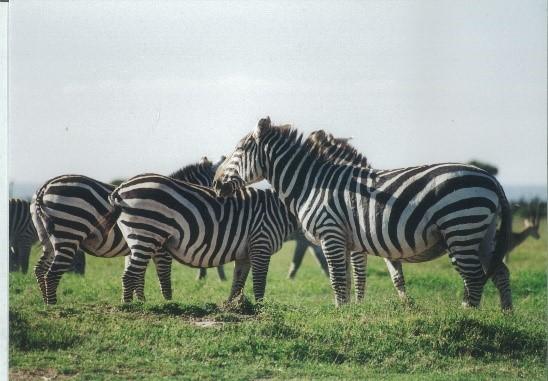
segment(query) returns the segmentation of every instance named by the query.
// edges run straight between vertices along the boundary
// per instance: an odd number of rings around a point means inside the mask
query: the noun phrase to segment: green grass
[[[510,264],[515,312],[509,316],[500,312],[497,292],[491,283],[487,284],[481,308],[477,310],[461,309],[462,282],[445,257],[426,264],[404,265],[408,291],[415,302],[413,306],[405,306],[399,302],[382,261],[371,257],[366,302],[335,309],[329,283],[309,253],[295,281],[285,280],[294,243],[290,242],[273,258],[267,284],[267,298],[263,305],[257,307],[245,299],[232,306],[224,306],[223,302],[229,292],[230,282],[220,282],[213,270],[204,283],[195,281],[196,271],[174,263],[173,276],[174,302],[163,302],[152,265],[146,276],[147,303],[120,304],[123,259],[99,259],[88,256],[86,277],[67,273],[60,282],[58,306],[48,307],[43,305],[36,282],[31,274],[10,274],[10,379],[80,379],[85,380],[118,379],[146,380],[155,379],[399,379],[542,379],[546,379],[546,284],[547,234],[543,223],[543,238],[537,241],[530,239],[513,253]],[[34,247],[32,261],[36,263],[39,247]],[[245,293],[252,296],[249,278]]]

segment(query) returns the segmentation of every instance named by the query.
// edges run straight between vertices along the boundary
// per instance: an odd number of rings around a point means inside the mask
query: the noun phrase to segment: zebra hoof
[[[511,305],[507,306],[505,306],[501,307],[502,312],[505,314],[512,314],[513,312],[513,306]]]
[[[476,309],[480,306],[472,304],[470,302],[464,301],[461,304],[462,308],[467,309]]]

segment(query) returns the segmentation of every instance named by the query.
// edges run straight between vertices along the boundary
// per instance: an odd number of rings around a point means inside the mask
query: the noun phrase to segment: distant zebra
[[[297,222],[272,191],[247,188],[239,191],[229,198],[219,199],[212,189],[157,175],[147,174],[135,177],[121,184],[109,197],[110,203],[119,210],[103,225],[106,230],[116,221],[131,250],[130,265],[126,268],[123,278],[123,299],[126,303],[132,300],[134,290],[142,276],[151,257],[155,257],[160,250],[164,249],[180,262],[193,267],[212,267],[235,261],[234,275],[229,300],[240,294],[251,267],[253,278],[253,290],[256,301],[260,301],[264,296],[266,277],[271,255],[280,249],[281,245],[297,227]]]
[[[18,199],[10,199],[9,202],[9,268],[10,271],[18,271],[20,268],[23,273],[27,273],[28,269],[29,259],[31,247],[38,239],[38,237],[32,221],[30,210],[30,203],[26,201]]]
[[[350,283],[347,275],[348,251],[367,253],[405,262],[423,262],[439,257],[447,250],[452,263],[463,279],[465,288],[463,306],[479,306],[485,282],[492,276],[501,296],[501,308],[512,309],[508,268],[501,262],[508,248],[511,231],[511,212],[503,189],[494,177],[473,166],[449,163],[380,171],[361,166],[333,164],[309,139],[305,140],[294,129],[272,127],[268,118],[260,121],[256,129],[241,140],[234,152],[217,172],[215,188],[220,195],[228,195],[245,184],[266,179],[292,213],[296,215],[308,237],[320,242],[328,262],[332,287],[335,293],[337,305],[346,303],[350,297],[347,292]],[[495,243],[497,215],[501,211],[501,234]]]
[[[34,243],[38,241],[38,236],[32,220],[30,205],[28,201],[17,199],[9,199],[9,248],[10,252],[9,259],[9,272],[21,270],[25,275],[28,271],[28,267],[31,248]],[[79,274],[84,274],[85,270],[85,257],[83,251],[78,251],[76,255],[74,266],[70,269]]]
[[[108,202],[108,196],[114,190],[114,186],[81,175],[63,175],[47,181],[38,191],[33,199],[31,211],[34,224],[43,247],[43,253],[35,269],[35,274],[45,302],[50,305],[57,302],[56,291],[62,274],[67,271],[71,264],[76,251],[81,248],[95,256],[108,258],[129,255],[130,251],[119,229],[115,227],[106,234],[97,228],[113,209]],[[216,166],[204,158],[200,164],[188,166],[170,175],[178,178],[205,185],[210,185]],[[171,300],[171,256],[165,253],[160,253],[154,259],[163,297]],[[144,275],[135,291],[139,298],[144,299]]]
[[[295,279],[296,274],[300,267],[305,254],[307,249],[311,248],[316,258],[316,259],[325,275],[329,276],[327,262],[320,247],[309,242],[301,231],[297,230],[287,240],[295,240],[296,244],[289,271],[288,276],[289,279]]]

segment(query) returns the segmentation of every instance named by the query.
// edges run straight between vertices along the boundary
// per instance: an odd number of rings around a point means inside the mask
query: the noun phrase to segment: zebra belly
[[[169,241],[167,245],[167,249],[176,260],[181,263],[191,267],[201,268],[216,267],[238,259],[244,258],[248,256],[247,244],[246,240],[239,240],[236,242],[225,237],[224,249],[218,250],[214,250],[214,243],[208,240],[193,243],[191,247],[176,247],[175,242]]]
[[[412,256],[401,259],[402,262],[412,263],[416,263],[425,262],[435,259],[447,253],[447,249],[443,243],[439,241],[439,243],[424,251],[419,253]]]

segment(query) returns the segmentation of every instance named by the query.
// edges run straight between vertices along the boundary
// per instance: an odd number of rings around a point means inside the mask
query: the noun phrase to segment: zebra
[[[26,274],[28,270],[30,251],[32,246],[38,239],[38,237],[32,221],[30,210],[30,202],[19,199],[10,199],[9,202],[9,269],[11,271],[18,271],[19,269]]]
[[[370,163],[351,146],[348,142],[350,139],[335,138],[330,134],[322,130],[312,132],[308,138],[322,147],[324,155],[328,157],[337,164],[348,164],[367,167],[370,167]],[[402,263],[399,261],[383,258],[386,264],[394,286],[401,300],[405,302],[411,302],[407,294],[406,294],[404,277]],[[535,220],[534,217],[530,220],[528,218],[523,221],[527,228],[521,233],[511,233],[511,238],[505,260],[505,265],[509,253],[530,234],[534,234],[535,230]],[[537,211],[536,228],[538,232],[538,209]],[[496,238],[501,232],[496,230]],[[534,214],[530,211],[531,216]]]
[[[131,250],[130,263],[123,274],[123,302],[131,302],[134,291],[151,257],[155,257],[160,250],[166,250],[178,261],[192,267],[212,267],[235,261],[234,276],[229,301],[241,293],[250,269],[253,277],[253,291],[256,302],[260,302],[264,296],[267,272],[271,255],[279,250],[282,244],[298,226],[295,217],[289,213],[275,193],[270,190],[244,188],[228,198],[219,199],[213,189],[196,185],[159,175],[145,174],[133,178],[121,184],[109,197],[110,204],[118,210],[106,219],[102,229],[107,230],[116,222]]]
[[[30,202],[19,199],[9,199],[9,249],[10,253],[9,262],[9,272],[21,270],[25,274],[28,272],[29,260],[31,248],[34,243],[38,241],[38,236],[32,220],[30,206]],[[83,275],[85,271],[85,257],[83,252],[79,251],[76,253],[74,266],[71,268],[75,273]]]
[[[502,261],[508,248],[511,231],[511,211],[502,187],[494,177],[474,166],[452,163],[435,164],[381,171],[366,167],[332,163],[319,148],[292,128],[278,128],[271,125],[270,117],[259,121],[256,129],[244,137],[216,174],[214,188],[220,196],[229,195],[246,184],[266,179],[299,221],[308,238],[320,243],[330,270],[330,278],[337,306],[344,304],[350,299],[347,291],[350,281],[347,275],[348,251],[361,252],[403,262],[423,262],[439,257],[447,250],[452,263],[464,281],[463,307],[478,307],[485,283],[491,276],[499,291],[502,310],[510,310],[512,306],[508,269]],[[501,215],[500,236],[495,240],[498,211]]]
[[[57,300],[56,291],[62,275],[71,265],[75,252],[81,248],[94,256],[109,258],[129,255],[130,251],[119,229],[115,228],[106,234],[97,228],[113,208],[108,204],[108,196],[116,187],[91,178],[79,175],[62,175],[48,181],[36,192],[31,205],[32,218],[43,247],[43,253],[34,270],[45,304],[55,304]],[[210,185],[217,165],[213,165],[206,157],[200,163],[184,167],[170,176],[205,185]],[[162,293],[165,299],[169,300],[172,296],[171,283],[171,256],[166,253],[160,253],[154,259]],[[136,290],[137,298],[144,299],[144,276]]]

